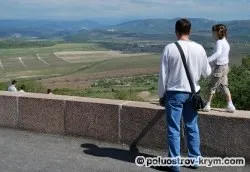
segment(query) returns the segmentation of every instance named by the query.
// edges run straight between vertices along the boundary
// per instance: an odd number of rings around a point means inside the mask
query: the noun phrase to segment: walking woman
[[[226,110],[227,112],[231,112],[232,113],[236,110],[234,105],[233,104],[230,91],[228,87],[228,81],[229,65],[228,67],[229,62],[229,58],[230,46],[227,40],[227,29],[225,25],[221,24],[217,24],[212,27],[213,36],[216,41],[216,45],[215,52],[212,56],[208,58],[209,63],[215,65],[214,68],[209,88],[210,88],[210,94],[208,98],[206,107],[202,110],[207,111],[207,112],[211,110],[211,103],[213,96],[218,88],[221,89],[225,96],[228,103]]]

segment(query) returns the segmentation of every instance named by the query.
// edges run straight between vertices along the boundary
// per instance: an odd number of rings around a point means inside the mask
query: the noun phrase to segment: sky
[[[30,19],[70,20],[84,20],[86,19],[100,21],[111,20],[116,21],[155,18],[161,18],[170,19],[179,17],[196,18],[205,18],[215,20],[229,20],[250,19],[250,0],[0,0],[0,19]]]

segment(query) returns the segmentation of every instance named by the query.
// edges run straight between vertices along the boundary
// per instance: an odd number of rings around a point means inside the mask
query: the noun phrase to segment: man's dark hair
[[[181,19],[177,21],[175,27],[175,32],[181,35],[188,35],[190,34],[191,26],[191,22],[189,20],[185,19]]]
[[[48,89],[47,92],[47,94],[50,94],[51,93],[51,89]]]
[[[24,90],[25,89],[25,85],[23,85],[19,88],[22,90]]]
[[[12,85],[16,84],[17,82],[18,81],[14,80],[12,81]]]

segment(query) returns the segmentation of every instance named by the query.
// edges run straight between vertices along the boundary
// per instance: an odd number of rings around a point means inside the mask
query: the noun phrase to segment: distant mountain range
[[[120,31],[134,33],[155,34],[173,33],[175,25],[175,23],[177,19],[149,19],[145,20],[140,20],[132,21],[113,26],[108,29],[112,29],[116,31]],[[195,32],[206,32],[211,31],[211,27],[215,24],[220,23],[227,25],[229,32],[230,32],[234,34],[246,34],[250,35],[250,20],[227,21],[222,22],[204,19],[196,18],[191,18],[190,20],[192,24],[192,31]]]
[[[73,30],[86,29],[90,29],[98,27],[103,27],[103,25],[102,25],[97,22],[89,20],[77,21],[61,21],[57,20],[53,21],[41,20],[0,20],[0,28],[3,29],[9,28],[24,29],[31,29],[40,28],[45,29],[62,30]]]
[[[148,19],[144,20],[139,20],[126,22],[115,26],[109,27],[112,28],[114,30],[118,31],[129,32],[133,33],[134,32],[136,33],[153,34],[173,33],[175,25],[177,19]],[[211,26],[217,22],[209,20],[203,19],[191,19],[192,25],[194,30],[197,31],[206,31],[211,30]]]
[[[102,25],[97,22],[89,20],[77,21],[64,21],[26,20],[0,20],[0,37],[20,36],[31,37],[45,38],[56,37],[63,37],[66,35],[77,35],[79,31],[89,31],[86,33],[95,32],[98,30],[104,32],[116,32],[140,34],[173,34],[174,30],[174,26],[177,19],[147,19],[145,20],[139,20],[131,21],[123,23],[117,25],[109,26]],[[227,21],[223,22],[219,22],[211,20],[196,18],[191,18],[192,26],[192,31],[198,34],[211,34],[211,26],[217,23],[222,23],[226,24],[231,35],[239,35],[241,36],[250,35],[250,20]]]
[[[58,21],[36,20],[0,20],[0,37],[8,37],[14,35],[19,35],[33,37],[43,37],[60,36],[71,33],[76,32],[83,29],[91,29],[103,27],[105,26],[93,21],[89,20],[77,21]]]

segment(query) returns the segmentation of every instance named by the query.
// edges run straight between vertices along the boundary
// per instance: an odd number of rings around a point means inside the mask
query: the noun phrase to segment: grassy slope
[[[149,101],[151,98],[156,96],[157,88],[157,83],[158,77],[154,75],[150,75],[148,76],[143,76],[124,78],[110,79],[106,79],[95,82],[94,86],[92,88],[86,89],[56,89],[55,88],[54,93],[58,94],[69,95],[79,96],[90,97],[103,98],[114,99],[135,100],[145,101]],[[139,96],[137,94],[143,91],[148,91],[151,95],[145,99]]]
[[[160,55],[155,54],[153,55],[149,55],[141,56],[137,57],[137,56],[132,57],[116,58],[105,61],[104,62],[94,66],[84,71],[84,73],[91,73],[108,71],[112,70],[129,69],[135,68],[154,67],[158,67],[160,62]]]

